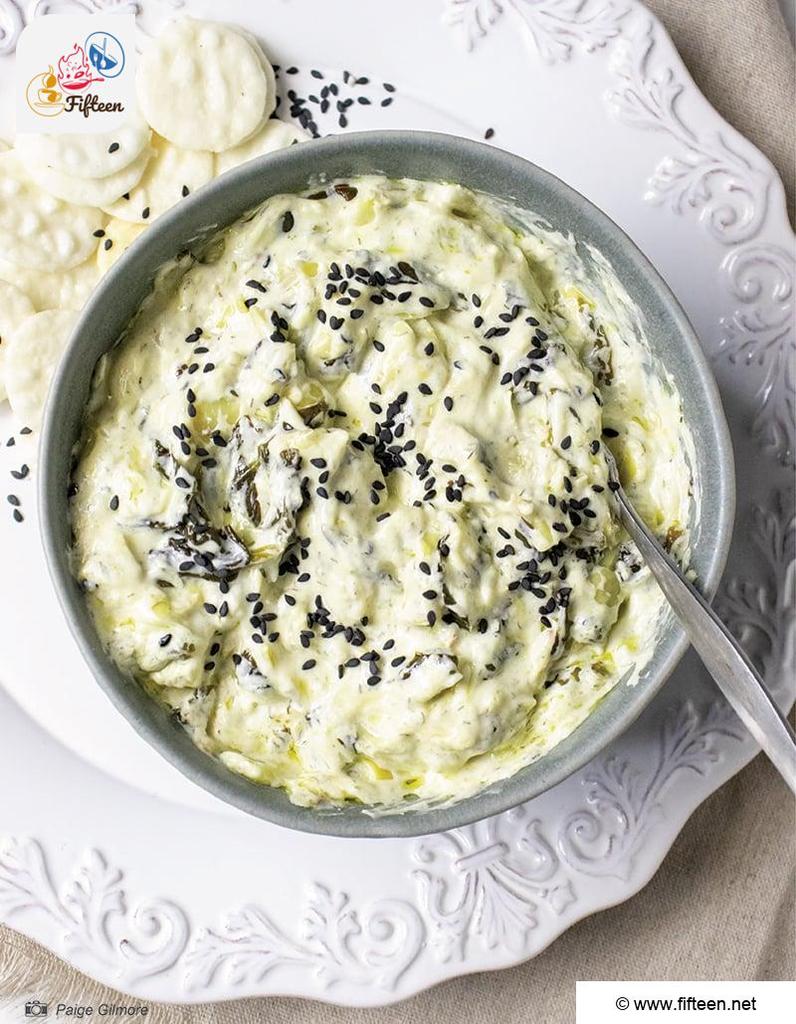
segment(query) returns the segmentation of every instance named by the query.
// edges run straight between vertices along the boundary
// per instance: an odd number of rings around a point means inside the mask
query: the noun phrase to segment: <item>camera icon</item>
[[[39,1000],[32,1000],[26,1002],[24,1006],[24,1010],[26,1018],[45,1018],[48,1014],[48,1004],[44,1003]]]

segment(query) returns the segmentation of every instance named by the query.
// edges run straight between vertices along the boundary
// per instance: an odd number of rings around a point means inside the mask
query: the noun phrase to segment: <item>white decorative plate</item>
[[[749,760],[755,749],[694,658],[687,656],[653,705],[607,754],[552,791],[513,812],[460,830],[418,840],[352,841],[289,833],[224,807],[161,761],[111,707],[85,669],[63,622],[44,569],[35,523],[35,459],[30,437],[16,437],[8,413],[0,413],[0,478],[22,500],[20,524],[3,497],[0,513],[0,680],[0,901],[0,917],[100,980],[150,1000],[201,1001],[271,993],[297,994],[348,1004],[379,1004],[402,998],[447,977],[509,965],[533,956],[579,918],[628,898],[649,880],[695,806]],[[758,660],[784,705],[793,668],[794,523],[791,493],[796,395],[793,319],[794,257],[782,186],[768,160],[720,119],[698,92],[660,25],[636,0],[404,0],[395,18],[384,3],[350,0],[345,5],[299,0],[226,0],[223,16],[256,31],[281,69],[282,116],[308,108],[321,133],[372,127],[433,128],[492,140],[550,169],[605,209],[636,240],[671,284],[696,326],[720,383],[736,449],[739,500],[735,540],[720,600],[723,613]],[[143,34],[172,14],[178,3],[77,0],[0,2],[0,91],[7,120],[15,41],[24,20],[57,11],[135,8]],[[332,81],[351,105],[320,112],[320,90]],[[190,12],[209,14],[216,4],[191,3]],[[24,462],[33,467],[24,480],[10,477]]]

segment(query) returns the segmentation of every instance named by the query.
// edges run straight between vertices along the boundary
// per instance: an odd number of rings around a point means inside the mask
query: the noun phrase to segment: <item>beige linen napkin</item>
[[[792,798],[769,764],[761,756],[696,811],[652,882],[636,898],[578,924],[535,960],[510,970],[454,980],[395,1006],[377,1010],[350,1010],[285,998],[188,1007],[149,1004],[148,1021],[163,1024],[378,1024],[480,1024],[484,1021],[512,1024],[530,1020],[560,1024],[574,1020],[575,980],[786,979],[794,978],[794,822]],[[698,84],[717,109],[772,160],[786,184],[791,212],[794,198],[794,55],[776,0],[646,0],[667,27]],[[22,1020],[20,1008],[24,996],[97,1005],[101,1001],[131,1004],[136,1001],[94,983],[21,935],[0,926],[0,1022]]]

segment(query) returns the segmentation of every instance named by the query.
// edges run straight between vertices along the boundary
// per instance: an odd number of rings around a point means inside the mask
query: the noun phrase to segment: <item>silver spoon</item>
[[[611,452],[604,446],[611,487],[615,494],[622,524],[635,543],[686,632],[693,646],[720,689],[756,742],[760,745],[792,790],[796,793],[796,736],[776,704],[762,679],[738,644],[704,598],[688,580],[675,562],[665,551],[634,509],[621,486],[615,461]]]

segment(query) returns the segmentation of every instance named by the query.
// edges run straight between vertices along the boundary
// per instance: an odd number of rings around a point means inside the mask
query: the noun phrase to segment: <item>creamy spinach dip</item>
[[[72,481],[73,565],[104,643],[115,662],[176,714],[198,746],[247,778],[283,788],[298,805],[355,801],[375,806],[461,799],[539,757],[568,735],[619,680],[633,680],[651,654],[664,600],[618,523],[608,485],[603,446],[610,444],[633,502],[678,558],[685,557],[692,483],[680,399],[650,355],[636,311],[605,260],[530,218],[456,185],[371,176],[275,198],[163,272],[120,343],[98,363]]]

